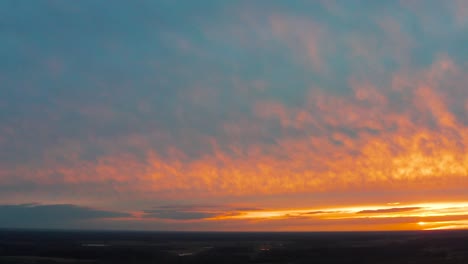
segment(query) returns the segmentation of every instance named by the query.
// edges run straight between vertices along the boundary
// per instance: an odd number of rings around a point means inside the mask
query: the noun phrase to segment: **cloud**
[[[69,204],[50,204],[46,205],[36,204],[5,205],[0,205],[0,227],[7,228],[13,227],[20,228],[49,228],[72,227],[78,227],[85,222],[91,220],[108,219],[128,217],[131,215],[127,213],[95,209]]]
[[[171,219],[172,220],[197,220],[209,218],[213,217],[219,214],[220,206],[210,205],[163,205],[150,210],[145,210],[143,216],[146,218]],[[224,208],[225,210],[228,208]]]
[[[305,215],[312,215],[326,213],[332,213],[328,211],[309,211],[311,212],[302,213]]]
[[[389,208],[383,209],[367,210],[363,210],[356,213],[361,214],[371,214],[388,213],[394,213],[412,211],[417,210],[422,208],[420,207],[399,207],[397,208]]]
[[[184,220],[196,220],[209,218],[213,217],[217,215],[216,213],[196,212],[188,211],[166,210],[150,210],[144,211],[145,213],[144,217],[158,218],[161,219]]]
[[[271,29],[274,35],[285,42],[291,50],[305,57],[307,57],[314,70],[323,73],[326,68],[324,57],[329,54],[324,54],[325,49],[331,47],[329,46],[334,44],[329,42],[330,38],[326,36],[326,31],[323,26],[308,18],[303,18],[295,16],[273,15],[270,17]]]
[[[219,217],[230,217],[235,216],[240,214],[244,211],[261,211],[262,209],[250,207],[237,207],[229,205],[163,205],[150,210],[143,210],[143,217],[146,218],[169,219],[170,220],[192,220],[213,219]]]

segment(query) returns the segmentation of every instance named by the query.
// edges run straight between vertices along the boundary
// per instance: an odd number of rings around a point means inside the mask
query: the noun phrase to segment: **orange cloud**
[[[294,108],[273,100],[257,102],[253,108],[254,116],[241,118],[239,123],[227,122],[220,126],[227,137],[224,141],[215,137],[205,138],[189,138],[201,143],[207,150],[195,156],[174,146],[163,152],[150,148],[150,138],[135,136],[118,141],[97,143],[119,151],[123,145],[141,149],[141,156],[125,152],[100,156],[95,160],[84,160],[79,157],[83,150],[78,143],[70,142],[59,149],[50,149],[42,167],[35,164],[21,166],[13,169],[2,169],[1,174],[17,176],[2,176],[0,180],[5,184],[28,181],[44,185],[62,184],[71,186],[83,184],[94,185],[116,195],[135,196],[139,199],[160,198],[164,199],[263,196],[275,195],[306,194],[314,195],[326,192],[372,192],[399,191],[409,193],[444,189],[448,190],[466,187],[468,174],[468,129],[463,121],[449,110],[448,99],[443,87],[448,78],[463,74],[449,58],[442,58],[424,71],[397,72],[388,87],[377,87],[370,82],[351,78],[352,96],[339,95],[315,89],[311,90],[303,105]],[[247,137],[263,136],[264,133],[277,133],[270,142],[242,142]],[[268,130],[272,121],[279,123],[279,131],[273,132]],[[163,140],[169,136],[154,132],[158,139]],[[450,100],[466,100],[464,97]]]

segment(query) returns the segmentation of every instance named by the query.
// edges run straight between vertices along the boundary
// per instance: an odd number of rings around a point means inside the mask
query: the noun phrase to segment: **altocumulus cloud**
[[[0,227],[32,228],[69,227],[81,227],[85,220],[95,220],[107,218],[113,218],[130,217],[128,213],[101,210],[69,204],[51,204],[47,205],[35,204],[19,204],[15,205],[0,205]]]

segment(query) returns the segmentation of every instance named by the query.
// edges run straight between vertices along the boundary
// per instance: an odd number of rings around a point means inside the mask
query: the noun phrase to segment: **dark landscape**
[[[362,232],[346,232],[262,233],[188,232],[81,231],[18,230],[0,230],[0,263],[10,263],[14,264],[25,263],[133,263],[137,264],[154,263],[383,263],[422,263],[426,264],[437,263],[468,263],[468,231]]]

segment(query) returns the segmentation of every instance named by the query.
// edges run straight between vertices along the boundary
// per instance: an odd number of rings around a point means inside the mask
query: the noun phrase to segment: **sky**
[[[0,6],[0,228],[110,229],[200,231],[332,231],[449,229],[468,228],[468,44],[468,0],[387,1],[359,0],[288,1],[166,0],[144,1],[47,0],[29,1],[3,0]]]

